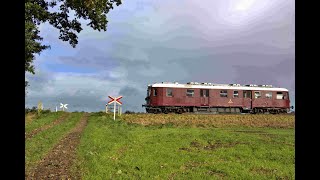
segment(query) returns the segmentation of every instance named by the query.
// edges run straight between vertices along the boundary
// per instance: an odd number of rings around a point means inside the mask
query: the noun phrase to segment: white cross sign
[[[60,103],[60,108],[63,108],[63,112],[65,108],[66,109],[67,109],[67,105],[69,104],[64,104]]]
[[[107,103],[110,104],[114,102],[118,103],[118,104],[122,105],[122,103],[123,102],[119,101],[122,97],[123,96],[120,96],[116,98],[112,97],[113,96],[108,96],[111,100]]]

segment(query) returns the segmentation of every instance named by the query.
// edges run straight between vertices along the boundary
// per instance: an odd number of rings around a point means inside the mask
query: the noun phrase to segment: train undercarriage
[[[145,106],[146,108],[147,113],[152,113],[156,114],[165,113],[163,114],[174,113],[180,114],[184,113],[201,114],[244,114],[242,113],[249,114],[281,114],[288,113],[290,109],[284,108],[278,108],[262,107],[250,109],[244,109],[241,107],[203,107],[205,106],[197,107],[191,107],[171,106],[158,106],[154,107],[150,106]]]

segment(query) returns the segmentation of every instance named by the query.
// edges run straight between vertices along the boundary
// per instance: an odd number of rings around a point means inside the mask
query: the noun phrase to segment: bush
[[[51,113],[51,110],[49,109],[45,110],[43,110],[42,109],[41,114],[46,114]]]
[[[127,110],[127,112],[126,110],[124,114],[136,114],[134,113],[136,112],[132,111]]]
[[[94,112],[93,115],[96,116],[102,116],[106,115],[106,113],[102,111],[98,111],[100,112]]]
[[[36,113],[37,111],[37,107],[33,106],[35,107],[29,108],[25,108],[25,114],[32,113]]]

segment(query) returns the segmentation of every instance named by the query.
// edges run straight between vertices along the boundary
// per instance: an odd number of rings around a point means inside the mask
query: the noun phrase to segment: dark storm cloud
[[[292,90],[294,90],[295,89],[291,89],[294,82],[295,77],[294,76],[294,71],[295,67],[294,60],[290,59],[285,60],[279,62],[279,63],[272,66],[261,67],[255,66],[234,66],[235,69],[237,74],[236,81],[243,84],[268,84],[275,85],[275,86],[288,88]],[[287,79],[284,82],[283,79]]]
[[[138,112],[144,112],[144,110],[141,105],[145,103],[143,96],[144,98],[146,94],[146,92],[138,90],[138,89],[129,86],[125,86],[118,92],[124,97],[120,100],[123,102],[123,112],[127,111],[126,110]]]
[[[103,69],[105,70],[109,70],[119,65],[119,63],[117,60],[113,59],[109,56],[107,56],[106,52],[90,46],[87,46],[83,45],[85,46],[80,46],[79,49],[75,55],[71,56],[61,56],[59,57],[60,61],[59,62],[72,65],[77,66],[93,67],[99,70]]]
[[[291,100],[291,104],[294,105],[295,103],[295,67],[294,59],[288,59],[282,61],[277,64],[270,66],[263,67],[251,66],[235,66],[237,76],[235,80],[236,83],[247,84],[263,84],[272,85],[276,87],[280,87],[287,88],[289,91],[290,98]]]

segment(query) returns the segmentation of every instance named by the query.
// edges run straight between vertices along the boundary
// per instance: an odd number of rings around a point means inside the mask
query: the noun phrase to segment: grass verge
[[[53,127],[34,136],[33,138],[26,140],[25,149],[25,159],[26,171],[28,171],[37,164],[37,162],[43,158],[50,149],[52,149],[56,143],[58,143],[60,139],[62,139],[64,135],[78,123],[83,113],[71,113],[71,115],[64,121],[60,124]]]

